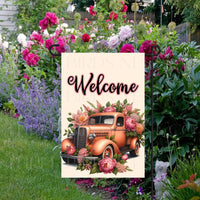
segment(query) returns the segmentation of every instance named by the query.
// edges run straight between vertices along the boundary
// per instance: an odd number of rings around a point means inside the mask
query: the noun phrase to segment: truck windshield
[[[108,116],[98,116],[90,117],[89,120],[88,124],[90,125],[103,124],[112,125],[114,122],[114,116],[110,116],[106,115]]]

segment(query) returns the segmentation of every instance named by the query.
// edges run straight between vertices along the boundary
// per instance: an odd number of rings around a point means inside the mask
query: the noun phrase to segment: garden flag
[[[61,162],[62,172],[61,176],[64,178],[113,178],[144,178],[144,81],[144,53],[62,53],[62,106],[61,110],[62,124]]]

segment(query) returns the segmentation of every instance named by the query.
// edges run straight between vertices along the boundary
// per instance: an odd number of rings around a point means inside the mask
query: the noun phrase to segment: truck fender
[[[105,146],[112,145],[114,151],[114,155],[116,153],[120,154],[118,153],[121,153],[117,145],[112,140],[106,139],[101,139],[97,141],[91,146],[90,152],[92,153],[92,154],[97,156],[98,155],[102,154],[104,150],[107,147]]]
[[[138,141],[140,140],[136,137],[133,137],[130,143],[130,144],[129,148],[132,149],[136,150],[134,149],[136,149],[136,145],[137,141]]]
[[[74,146],[73,142],[68,138],[67,138],[63,140],[61,144],[61,152],[66,152],[67,147],[70,146]]]

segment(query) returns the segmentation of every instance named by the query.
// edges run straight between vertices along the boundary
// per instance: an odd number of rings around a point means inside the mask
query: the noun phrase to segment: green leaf
[[[161,116],[156,116],[156,123],[158,127],[162,121],[163,121],[164,117],[163,115],[159,115]]]
[[[128,101],[127,100],[126,98],[123,102],[124,105],[126,105]]]
[[[200,198],[200,197],[196,196],[193,197],[189,200],[199,200]]]
[[[106,134],[105,139],[109,139],[108,134],[107,136]]]
[[[113,174],[117,175],[118,172],[116,167],[114,167]]]
[[[178,157],[176,154],[172,154],[169,159],[170,166],[172,166],[176,161]]]
[[[71,122],[74,120],[71,118],[67,118],[68,121]]]
[[[94,105],[94,104],[88,101],[87,102],[88,104],[95,109],[97,109]]]
[[[107,102],[106,105],[106,107],[110,107],[111,106],[110,102]]]
[[[113,136],[110,136],[110,140],[113,140],[115,137],[115,135],[111,135]]]

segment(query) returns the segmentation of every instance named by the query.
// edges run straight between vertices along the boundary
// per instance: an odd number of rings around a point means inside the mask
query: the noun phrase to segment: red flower
[[[142,52],[146,54],[151,54],[151,52],[152,46],[157,45],[156,41],[147,40],[143,42],[139,50],[139,52]],[[150,60],[151,62],[151,56],[147,55],[145,57],[145,62],[148,67]],[[158,56],[153,56],[153,62],[157,57]],[[156,49],[153,49],[153,53],[155,54],[158,53],[154,50]]]
[[[196,192],[198,190],[198,186],[197,183],[194,182],[194,178],[196,177],[196,174],[193,174],[191,175],[189,180],[184,181],[182,182],[186,183],[179,186],[178,187],[177,189],[190,188],[194,189]]]
[[[40,57],[36,54],[31,53],[27,55],[26,60],[27,65],[32,66],[37,66],[38,64],[39,59],[40,61]]]
[[[87,34],[83,34],[82,37],[83,42],[89,42],[90,38],[91,37]]]
[[[50,38],[46,40],[45,43],[45,47],[49,50],[51,45],[55,44],[54,43],[53,39],[51,38]]]
[[[44,30],[48,27],[49,22],[47,17],[46,16],[43,20],[39,21],[39,25],[43,31]]]
[[[59,24],[59,20],[57,16],[56,17],[55,13],[47,12],[46,15],[43,20],[39,21],[39,26],[40,26],[42,30],[44,30],[49,26],[51,27],[53,25]]]
[[[121,4],[123,5],[122,11],[120,12],[127,12],[128,6],[125,5],[123,0],[122,2],[121,0]]]
[[[118,14],[117,14],[112,11],[110,14],[110,16],[109,16],[111,20],[117,20],[118,16]]]
[[[130,44],[124,44],[121,48],[120,53],[134,53],[134,47]]]
[[[28,77],[26,73],[25,72],[23,78],[27,80],[28,82],[30,78]]]
[[[95,16],[97,12],[93,10],[94,6],[91,5],[89,9],[89,11],[90,15]]]
[[[76,150],[74,146],[68,146],[66,150],[66,153],[69,155],[73,155],[74,154]]]

